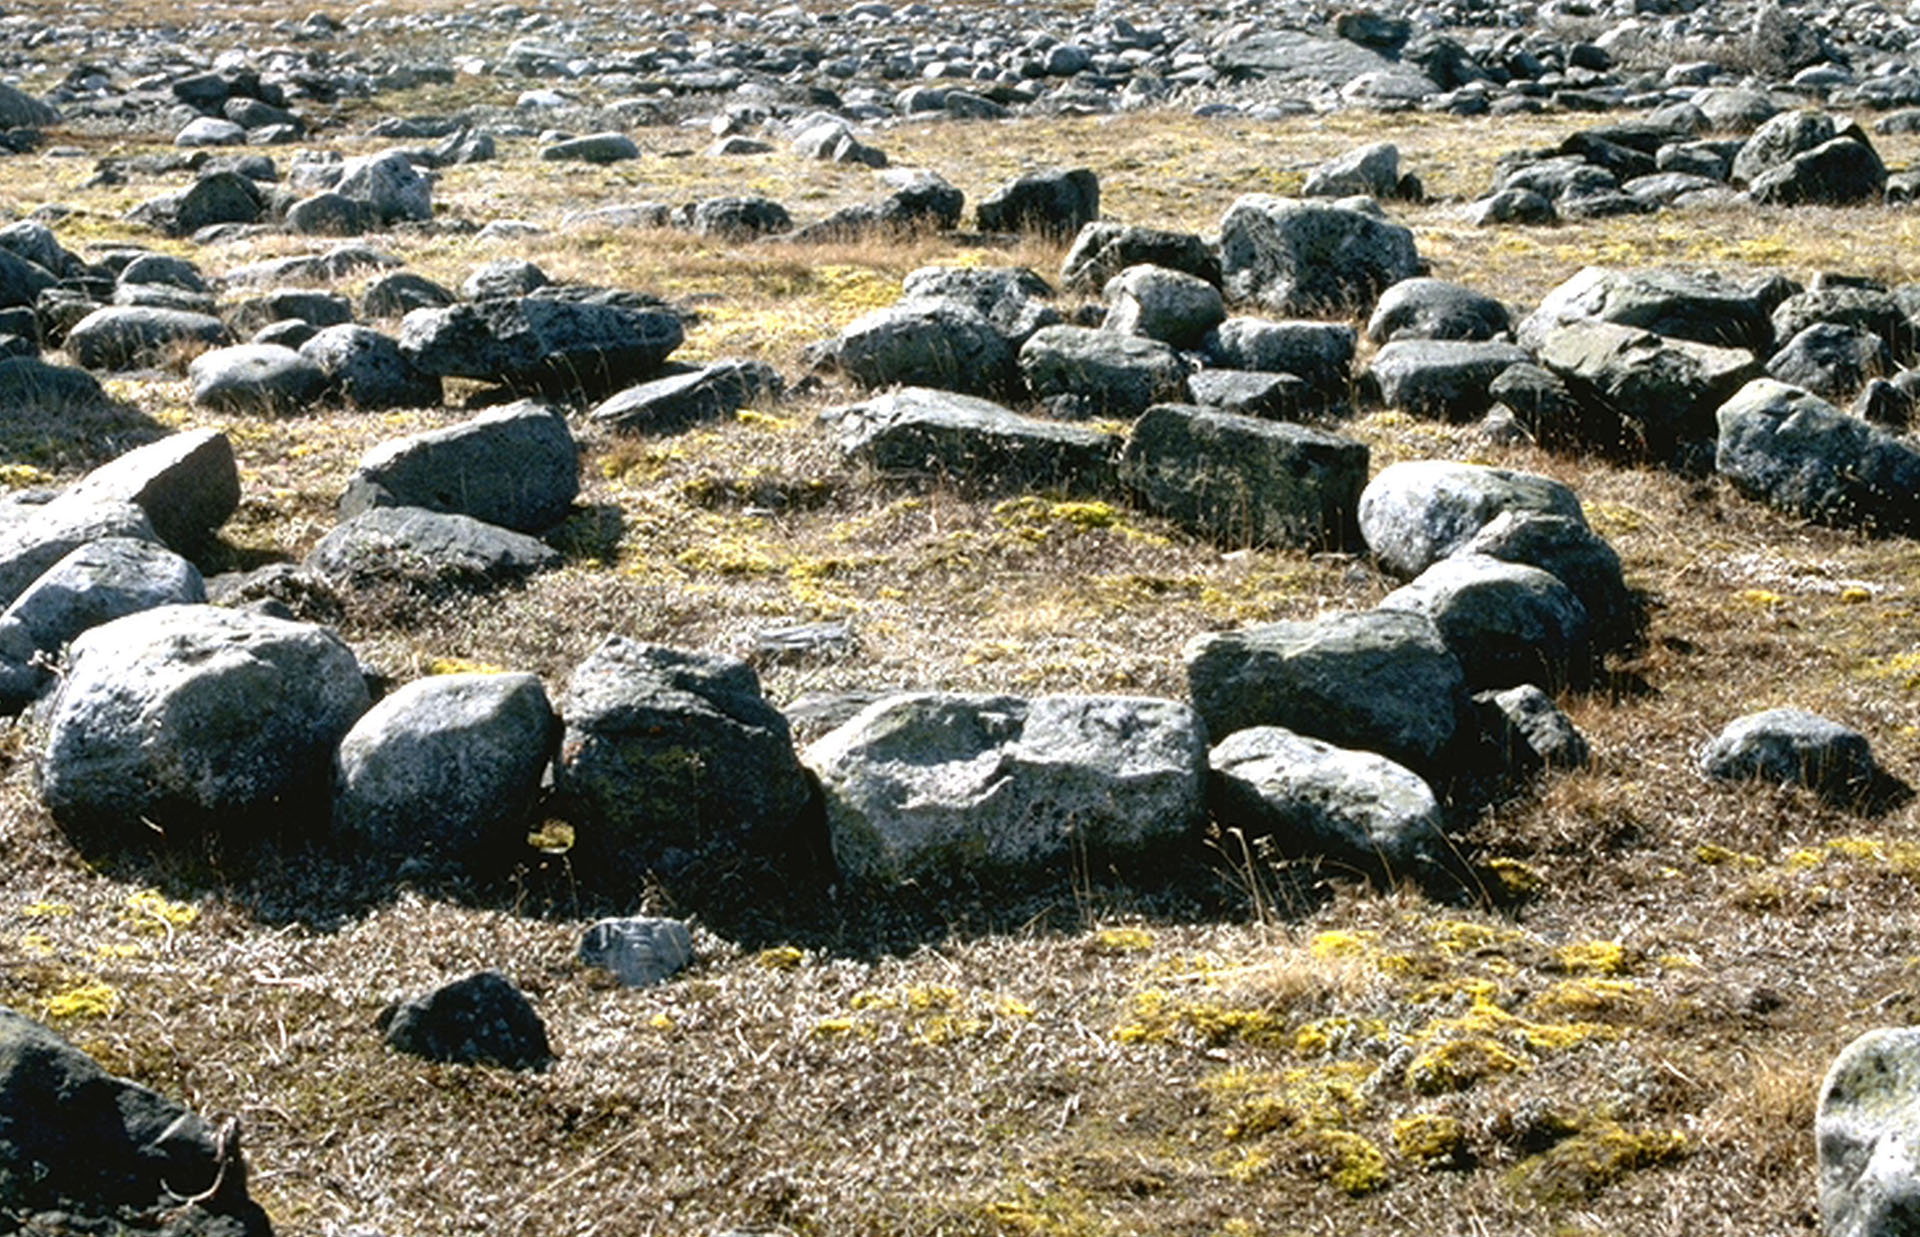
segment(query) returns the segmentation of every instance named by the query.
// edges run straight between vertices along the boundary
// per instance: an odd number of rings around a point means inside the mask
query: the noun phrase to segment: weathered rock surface
[[[564,416],[553,407],[529,400],[481,414],[466,423],[383,442],[363,455],[349,481],[340,503],[341,516],[350,518],[377,507],[409,507],[460,515],[526,533],[541,533],[565,519],[579,490],[579,451]]]
[[[1282,315],[1312,316],[1371,311],[1380,293],[1397,282],[1426,273],[1410,231],[1379,216],[1345,206],[1254,194],[1241,196],[1228,210],[1221,221],[1221,257],[1225,291],[1232,298],[1255,303]]]
[[[1100,867],[1146,855],[1189,837],[1204,812],[1205,731],[1193,710],[1177,702],[1139,698],[1084,696],[1017,697],[921,693],[884,698],[808,748],[804,759],[824,787],[833,853],[843,873],[880,884],[998,874],[1026,880],[1068,877],[1075,861]]]
[[[1920,1211],[1920,1028],[1887,1028],[1870,1031],[1850,1043],[1831,1064],[1820,1090],[1815,1119],[1821,1232],[1827,1237],[1897,1237],[1911,1229],[1913,1216]]]
[[[484,970],[397,1005],[383,1015],[385,1041],[396,1050],[433,1061],[452,1064],[487,1064],[522,1070],[543,1068],[555,1057],[543,1023],[525,995],[502,974]]]
[[[1117,436],[1089,428],[1023,416],[991,401],[944,391],[909,387],[825,414],[835,426],[842,451],[887,473],[945,476],[987,490],[1042,489],[1057,486],[1080,493],[1109,494],[1116,491],[1115,461],[1122,444]]]
[[[1798,516],[1841,526],[1903,534],[1920,525],[1920,451],[1876,426],[1847,415],[1812,394],[1768,379],[1755,379],[1719,408],[1716,468],[1744,494]]]
[[[331,583],[352,589],[395,583],[431,591],[446,588],[482,591],[518,581],[536,572],[557,567],[562,559],[556,550],[536,538],[460,514],[436,512],[408,506],[374,506],[344,521],[320,540],[307,557],[304,565]]]
[[[1536,512],[1564,517],[1586,526],[1578,498],[1567,486],[1544,476],[1450,461],[1432,460],[1399,462],[1382,471],[1367,486],[1360,499],[1359,522],[1362,535],[1385,571],[1410,579],[1460,548],[1500,515],[1509,511]]]
[[[150,824],[165,829],[265,827],[323,796],[333,749],[370,701],[354,654],[328,629],[212,607],[187,605],[144,611],[95,627],[72,643],[67,673],[47,710],[47,737],[39,762],[42,796],[56,820],[148,837]]]
[[[1725,781],[1762,781],[1774,784],[1803,786],[1842,801],[1860,798],[1871,788],[1878,768],[1866,738],[1856,731],[1809,711],[1778,707],[1744,716],[1733,721],[1700,752],[1699,767],[1708,777]]]
[[[240,501],[240,478],[231,443],[224,433],[211,429],[182,431],[126,453],[92,471],[66,493],[63,503],[129,502],[144,510],[159,538],[176,550],[191,554],[233,515]]]
[[[662,310],[640,310],[542,297],[525,297],[413,310],[403,319],[399,345],[403,354],[422,372],[441,377],[462,377],[498,382],[520,393],[599,398],[656,375],[667,358],[683,342],[684,330],[679,316]]]

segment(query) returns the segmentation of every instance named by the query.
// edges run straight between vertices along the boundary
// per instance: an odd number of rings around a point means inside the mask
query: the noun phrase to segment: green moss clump
[[[1508,1185],[1517,1192],[1547,1204],[1561,1205],[1585,1201],[1633,1172],[1676,1163],[1686,1156],[1689,1147],[1683,1134],[1665,1130],[1631,1131],[1612,1121],[1602,1121],[1590,1125],[1546,1151],[1521,1163],[1509,1174]]]
[[[1426,1168],[1456,1168],[1465,1166],[1471,1161],[1464,1126],[1457,1118],[1441,1114],[1420,1113],[1396,1120],[1392,1127],[1394,1149],[1404,1158]]]

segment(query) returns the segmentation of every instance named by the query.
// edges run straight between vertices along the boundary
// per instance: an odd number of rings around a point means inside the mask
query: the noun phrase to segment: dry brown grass
[[[394,881],[325,849],[223,845],[145,857],[82,852],[36,806],[26,728],[0,733],[0,1002],[50,1020],[114,1069],[246,1122],[258,1193],[284,1232],[713,1233],[730,1224],[781,1223],[802,1234],[1217,1234],[1315,1232],[1742,1234],[1811,1228],[1811,1093],[1826,1060],[1861,1029],[1914,1016],[1915,807],[1852,815],[1795,792],[1705,785],[1691,770],[1695,747],[1739,711],[1794,702],[1863,728],[1894,775],[1918,779],[1912,711],[1920,680],[1915,545],[1800,525],[1709,484],[1589,458],[1482,444],[1469,429],[1367,411],[1346,424],[1386,462],[1438,454],[1546,472],[1571,484],[1655,605],[1647,648],[1615,667],[1618,690],[1565,700],[1600,758],[1477,821],[1465,840],[1503,911],[1372,891],[1302,864],[1275,870],[1227,841],[1160,890],[1076,869],[1038,892],[864,897],[803,887],[787,899],[730,899],[724,887],[595,892],[559,857],[534,856],[498,879]],[[1373,603],[1389,583],[1349,559],[1211,546],[1125,507],[890,484],[842,461],[813,417],[844,390],[672,436],[617,438],[587,430],[583,508],[559,535],[568,566],[497,597],[356,602],[344,630],[371,663],[406,679],[450,658],[538,671],[552,692],[606,632],[744,654],[759,628],[831,617],[853,623],[853,654],[759,666],[772,699],[853,687],[1184,694],[1178,648],[1201,631]],[[716,246],[676,233],[559,233],[564,211],[643,196],[675,201],[754,186],[819,215],[875,190],[868,177],[772,156],[741,164],[666,157],[688,134],[643,131],[647,158],[622,168],[556,171],[513,143],[500,164],[447,171],[437,195],[451,217],[526,217],[557,231],[499,250],[454,235],[380,237],[415,269],[450,282],[496,253],[523,252],[554,274],[698,301],[687,355],[757,355],[794,373],[801,347],[893,295],[904,272],[929,261],[1058,264],[1058,246]],[[1403,212],[1438,271],[1526,305],[1590,260],[1916,276],[1911,219],[1895,210],[1659,216],[1528,232],[1467,230],[1450,203],[1480,191],[1499,148],[1549,143],[1576,120],[1487,124],[1401,116],[1390,132],[1440,201]],[[937,166],[975,198],[1024,165],[1081,161],[1101,171],[1110,217],[1206,230],[1239,192],[1287,190],[1318,160],[1386,130],[1375,116],[1264,125],[1153,115],[1001,126],[906,125],[879,138],[898,162]],[[193,411],[178,379],[145,376],[111,384],[137,416],[160,427],[213,424],[234,438],[247,494],[219,561],[298,557],[320,537],[359,452],[385,438],[462,419],[452,410],[249,419]],[[382,1049],[372,1023],[385,1001],[484,965],[505,969],[535,996],[562,1058],[541,1075],[422,1065]],[[587,917],[640,906],[698,917],[702,960],[687,978],[651,992],[620,992],[570,960]],[[159,184],[82,195],[78,162],[10,159],[0,211],[60,200],[87,211],[59,229],[73,246],[135,238],[117,214]],[[113,447],[96,428],[49,423],[9,432],[37,478],[72,476]],[[218,268],[293,248],[271,239],[197,256]]]

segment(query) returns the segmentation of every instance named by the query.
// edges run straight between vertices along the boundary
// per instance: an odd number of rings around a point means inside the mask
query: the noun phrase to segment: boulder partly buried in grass
[[[951,392],[909,387],[825,414],[835,426],[842,452],[889,474],[947,477],[980,491],[1021,491],[1056,487],[1083,494],[1112,494],[1116,488],[1114,462],[1121,445],[1118,436],[1085,427],[1023,416],[991,401]]]

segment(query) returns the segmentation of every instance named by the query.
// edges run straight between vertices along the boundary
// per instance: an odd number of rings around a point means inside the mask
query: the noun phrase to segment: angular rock
[[[1197,235],[1097,220],[1082,227],[1063,261],[1060,278],[1063,289],[1092,293],[1103,288],[1109,279],[1131,266],[1148,264],[1186,273],[1218,286],[1222,279],[1218,254]]]
[[[1100,189],[1097,175],[1086,168],[1025,174],[1000,187],[977,205],[976,216],[980,229],[991,232],[1037,232],[1063,238],[1078,233],[1085,225],[1099,219]]]
[[[1025,267],[972,267],[928,266],[911,271],[903,281],[903,296],[908,301],[956,301],[977,310],[1016,350],[1038,329],[1063,322],[1060,313],[1046,302],[1054,292],[1036,273]]]
[[[1107,330],[1148,337],[1182,349],[1197,348],[1209,332],[1227,317],[1223,300],[1216,286],[1190,274],[1149,265],[1131,266],[1107,282],[1104,292],[1109,308],[1102,327]]]
[[[1751,289],[1713,271],[1652,268],[1623,271],[1591,265],[1549,293],[1538,309],[1518,326],[1517,342],[1536,351],[1555,328],[1578,319],[1595,319],[1652,332],[1671,339],[1680,339],[1768,355],[1775,335],[1768,317],[1769,306]]]
[[[696,369],[633,386],[601,402],[589,411],[587,419],[622,432],[666,432],[725,417],[757,401],[778,398],[786,386],[779,372],[765,362],[728,358]]]
[[[1321,857],[1368,872],[1384,871],[1390,879],[1419,872],[1447,853],[1439,806],[1429,785],[1412,771],[1376,753],[1343,749],[1277,726],[1255,726],[1235,732],[1216,745],[1210,754],[1209,805],[1214,820],[1224,828],[1239,828],[1249,837],[1270,837],[1284,854]]]
[[[347,160],[333,189],[343,197],[365,203],[372,220],[379,226],[389,226],[395,223],[430,221],[433,216],[431,181],[417,170],[405,151],[392,150]]]
[[[248,343],[202,353],[188,366],[188,375],[193,384],[193,402],[198,406],[229,413],[282,414],[303,411],[316,404],[329,388],[328,376],[313,360],[290,348],[273,344]]]
[[[45,571],[0,614],[0,709],[11,711],[27,704],[54,680],[43,662],[84,632],[116,618],[165,605],[204,603],[207,599],[200,573],[189,561],[151,541],[124,537],[103,537],[78,547]]]
[[[1018,364],[1028,386],[1037,398],[1069,397],[1096,416],[1134,417],[1155,402],[1185,398],[1186,365],[1172,347],[1158,340],[1060,324],[1037,331],[1020,350]]]
[[[1225,293],[1233,299],[1253,302],[1281,315],[1329,315],[1371,311],[1379,294],[1396,282],[1426,273],[1410,230],[1375,215],[1345,206],[1250,194],[1238,198],[1222,218],[1220,244]]]
[[[1230,42],[1210,56],[1211,67],[1232,78],[1252,78],[1271,83],[1309,83],[1339,87],[1364,74],[1389,69],[1395,62],[1345,39],[1329,38],[1297,29],[1264,30]]]
[[[530,673],[434,675],[401,686],[364,713],[342,740],[334,761],[333,825],[336,832],[386,854],[483,865],[500,859],[521,842],[557,737],[558,724],[538,678]]]
[[[1369,454],[1366,444],[1318,429],[1175,405],[1152,406],[1135,424],[1120,458],[1119,477],[1137,503],[1197,533],[1232,546],[1279,545],[1318,549],[1357,543],[1356,507],[1367,478]]]
[[[1482,732],[1500,753],[1502,766],[1512,775],[1528,777],[1546,768],[1575,769],[1587,766],[1591,754],[1587,740],[1541,688],[1530,683],[1502,690],[1482,692],[1473,697]]]
[[[1786,206],[1814,204],[1837,206],[1854,205],[1878,200],[1887,185],[1887,168],[1869,142],[1855,128],[1853,136],[1838,137],[1756,177],[1747,193],[1756,203]]]
[[[1380,601],[1380,609],[1408,611],[1428,618],[1462,667],[1470,691],[1532,683],[1552,691],[1586,685],[1592,669],[1592,625],[1584,607],[1565,584],[1545,570],[1476,554],[1456,553],[1437,562]]]
[[[1617,445],[1659,461],[1671,458],[1682,445],[1712,436],[1712,411],[1762,371],[1752,352],[1663,337],[1650,331],[1596,319],[1569,321],[1549,331],[1537,350],[1540,363],[1561,378],[1596,422],[1589,432],[1602,437],[1617,422]]]
[[[433,1061],[450,1064],[491,1065],[520,1070],[541,1070],[555,1058],[543,1023],[525,995],[504,976],[494,971],[482,971],[400,1004],[383,1014],[385,1042],[396,1050]]]
[[[1313,390],[1331,401],[1345,396],[1357,345],[1356,331],[1348,324],[1308,321],[1281,321],[1239,316],[1226,319],[1204,343],[1208,364],[1226,368],[1295,374]]]
[[[1801,786],[1842,802],[1857,799],[1869,792],[1878,770],[1867,739],[1857,731],[1806,710],[1778,708],[1745,715],[1728,724],[1700,753],[1699,766],[1708,777],[1724,781],[1762,781],[1773,784]]]
[[[550,285],[551,280],[537,264],[523,259],[503,258],[489,261],[476,268],[461,285],[461,297],[470,300],[525,296]]]
[[[1010,386],[1015,356],[1004,335],[982,314],[970,306],[951,300],[916,300],[870,312],[851,323],[826,349],[833,363],[857,383],[870,388],[898,385],[932,387],[983,396],[999,395]]]
[[[1121,444],[1117,436],[1074,425],[1022,416],[992,402],[949,392],[907,387],[831,413],[842,452],[885,473],[936,474],[988,491],[1031,491],[1058,487],[1078,493],[1104,495],[1116,492],[1115,463]]]
[[[93,628],[72,643],[67,671],[47,710],[47,733],[39,764],[42,799],[61,824],[105,827],[136,838],[174,829],[261,827],[323,794],[333,749],[370,700],[353,652],[326,628],[207,606],[185,605],[143,611]]]
[[[536,534],[564,521],[579,490],[577,446],[564,416],[551,406],[525,401],[482,414],[462,424],[380,443],[362,456],[341,500],[341,516],[350,518],[377,507],[409,507],[468,516],[501,527]]]
[[[1719,408],[1717,415],[1719,430],[1715,466],[1742,493],[1795,516],[1844,527],[1866,528],[1884,533],[1907,533],[1920,526],[1920,451],[1867,422],[1848,416],[1811,393],[1767,379],[1755,379]]]
[[[650,987],[664,982],[688,967],[694,959],[694,947],[687,925],[677,919],[641,918],[604,919],[589,926],[582,937],[576,956],[583,965],[606,970],[628,988]]]
[[[1204,813],[1205,730],[1193,709],[1169,700],[1092,696],[1008,697],[915,692],[884,698],[806,749],[804,760],[822,784],[833,854],[842,872],[854,879],[888,884],[976,875],[1027,881],[1071,877],[1076,863],[1094,871],[1164,850],[1190,837]]]
[[[428,589],[451,588],[482,590],[513,582],[560,564],[560,553],[536,538],[466,516],[398,506],[371,508],[342,522],[311,550],[304,565],[331,583],[346,587],[362,587],[383,583],[400,583]]]
[[[1183,651],[1192,699],[1212,735],[1229,735],[1252,726],[1277,725],[1339,746],[1377,752],[1426,776],[1445,767],[1469,707],[1462,668],[1431,622],[1417,614],[1391,610],[1329,614],[1306,622],[1283,622],[1197,637]]]
[[[424,308],[444,308],[455,303],[457,298],[453,292],[418,274],[402,271],[381,276],[368,285],[362,299],[362,311],[369,318],[401,317],[412,310]]]
[[[97,501],[84,498],[60,500],[35,508],[26,516],[0,524],[0,606],[10,606],[47,571],[72,552],[103,538],[126,538],[157,543],[158,538],[144,511],[130,502],[102,499]]]
[[[206,314],[167,309],[131,306],[106,306],[87,314],[67,332],[64,345],[72,360],[89,369],[115,371],[168,362],[184,353],[209,346],[221,346],[232,342],[227,326],[219,319]]]
[[[240,497],[239,476],[230,441],[219,431],[208,429],[179,432],[124,454],[87,474],[67,492],[66,502],[132,502],[147,514],[160,539],[178,551],[191,554],[236,511]]]
[[[1339,198],[1362,195],[1384,200],[1401,196],[1402,179],[1399,168],[1399,149],[1391,142],[1378,142],[1350,151],[1320,166],[1309,173],[1301,193],[1305,198]]]
[[[0,83],[0,129],[40,128],[58,124],[61,118],[56,108],[10,85]]]
[[[1293,419],[1325,401],[1305,381],[1292,374],[1213,368],[1203,368],[1188,375],[1188,390],[1196,405],[1238,415],[1278,420]]]
[[[598,398],[653,376],[685,336],[680,318],[673,313],[538,297],[496,300],[410,311],[403,320],[399,344],[402,353],[422,372],[441,377],[464,377],[498,382],[517,392]]]
[[[731,196],[704,200],[694,205],[691,214],[691,225],[696,234],[731,241],[746,241],[791,230],[793,223],[788,211],[779,203],[760,196]]]
[[[1858,328],[1831,322],[1815,322],[1791,337],[1765,366],[1767,376],[1830,400],[1848,399],[1874,377],[1892,373],[1896,368],[1891,351],[1883,338]]]
[[[1464,463],[1431,460],[1398,462],[1377,474],[1362,493],[1359,506],[1359,529],[1384,571],[1408,580],[1458,550],[1506,511],[1531,512],[1564,517],[1585,528],[1585,520],[1577,496],[1566,485],[1539,475]]]
[[[1366,372],[1387,407],[1454,420],[1465,420],[1484,413],[1493,401],[1489,388],[1492,382],[1511,365],[1527,362],[1529,354],[1515,345],[1500,342],[1407,338],[1387,343],[1375,355]]]
[[[1592,621],[1595,652],[1602,653],[1634,643],[1644,625],[1643,606],[1625,582],[1619,557],[1612,547],[1579,518],[1522,509],[1499,513],[1454,552],[1464,555],[1479,555],[1538,568],[1556,576],[1578,599]]]
[[[797,821],[813,794],[794,752],[786,719],[762,696],[757,676],[745,663],[729,658],[641,643],[610,636],[575,670],[561,704],[564,732],[555,771],[557,788],[571,808],[579,853],[616,881],[637,879],[651,869],[678,873],[701,861],[735,861],[744,853],[776,854],[791,843]]]
[[[439,406],[443,395],[440,378],[420,371],[401,350],[397,339],[368,327],[352,323],[323,327],[298,345],[300,355],[316,365],[327,381],[329,390],[352,407],[367,411]]]

